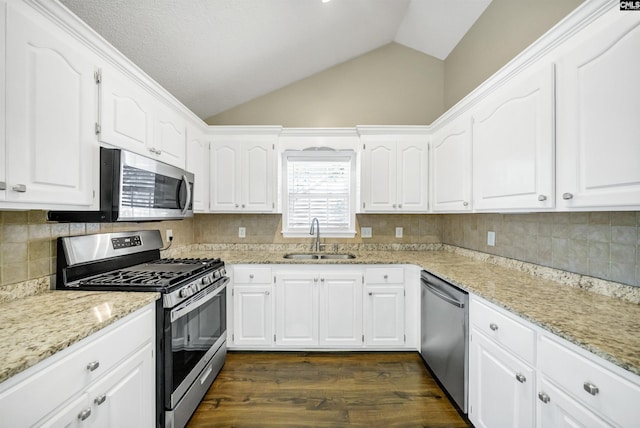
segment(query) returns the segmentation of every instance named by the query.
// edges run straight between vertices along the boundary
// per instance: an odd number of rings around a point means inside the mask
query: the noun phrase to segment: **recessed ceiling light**
[[[332,0],[322,0],[322,3],[327,3]]]

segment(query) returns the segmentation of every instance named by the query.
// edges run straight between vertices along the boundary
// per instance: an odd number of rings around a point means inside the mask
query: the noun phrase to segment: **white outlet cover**
[[[396,227],[395,230],[395,237],[398,238],[402,238],[403,236],[403,227]]]
[[[371,238],[372,236],[372,228],[370,227],[361,227],[360,229],[362,238]]]
[[[238,237],[241,238],[245,238],[246,236],[246,228],[244,227],[239,227],[238,230]]]
[[[490,246],[495,246],[496,235],[494,231],[488,231],[487,236],[487,245]]]
[[[173,238],[173,234],[172,229],[167,229],[166,232],[166,240],[167,242],[171,240]]]

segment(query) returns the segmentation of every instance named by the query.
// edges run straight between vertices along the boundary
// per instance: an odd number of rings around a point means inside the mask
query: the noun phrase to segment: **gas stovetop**
[[[129,267],[108,272],[77,281],[80,287],[121,287],[125,288],[140,287],[161,291],[176,284],[180,284],[193,278],[204,272],[213,271],[215,276],[220,277],[223,273],[219,271],[225,264],[219,259],[161,259]]]

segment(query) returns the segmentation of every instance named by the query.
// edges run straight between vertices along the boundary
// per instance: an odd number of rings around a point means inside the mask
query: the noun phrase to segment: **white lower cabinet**
[[[228,315],[232,318],[232,322],[228,322],[229,332],[232,346],[251,347],[270,347],[274,345],[273,312],[273,289],[271,269],[267,267],[251,266],[244,267],[232,267],[228,270],[232,272],[233,283],[231,295],[232,301],[232,312]]]
[[[476,427],[533,427],[535,404],[534,398],[535,384],[534,369],[511,354],[492,340],[485,336],[476,328],[471,329],[469,380],[469,418]]]
[[[537,427],[541,428],[570,427],[636,427],[640,416],[640,376],[635,375],[557,336],[471,294],[469,319],[471,327],[469,361],[469,420],[477,427],[497,428],[504,427]]]
[[[288,272],[286,273],[276,273],[276,344],[293,347],[314,345],[324,347],[360,347],[362,343],[362,272],[327,273],[323,272]]]
[[[405,329],[405,317],[404,313],[405,305],[405,291],[404,286],[397,285],[385,286],[371,286],[367,285],[366,289],[365,310],[366,323],[365,342],[366,346],[389,346],[394,347],[403,346],[406,340]]]
[[[150,427],[155,425],[155,400],[156,396],[155,373],[155,305],[151,304],[14,377],[0,384],[0,412],[3,426],[86,427],[121,427],[125,426]]]

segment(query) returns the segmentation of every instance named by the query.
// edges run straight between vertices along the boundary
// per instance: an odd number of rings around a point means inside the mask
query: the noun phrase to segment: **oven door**
[[[164,332],[164,386],[165,408],[174,409],[207,364],[220,348],[226,344],[226,291],[229,278],[223,277],[213,286],[202,290],[187,300],[173,308],[165,309]]]

